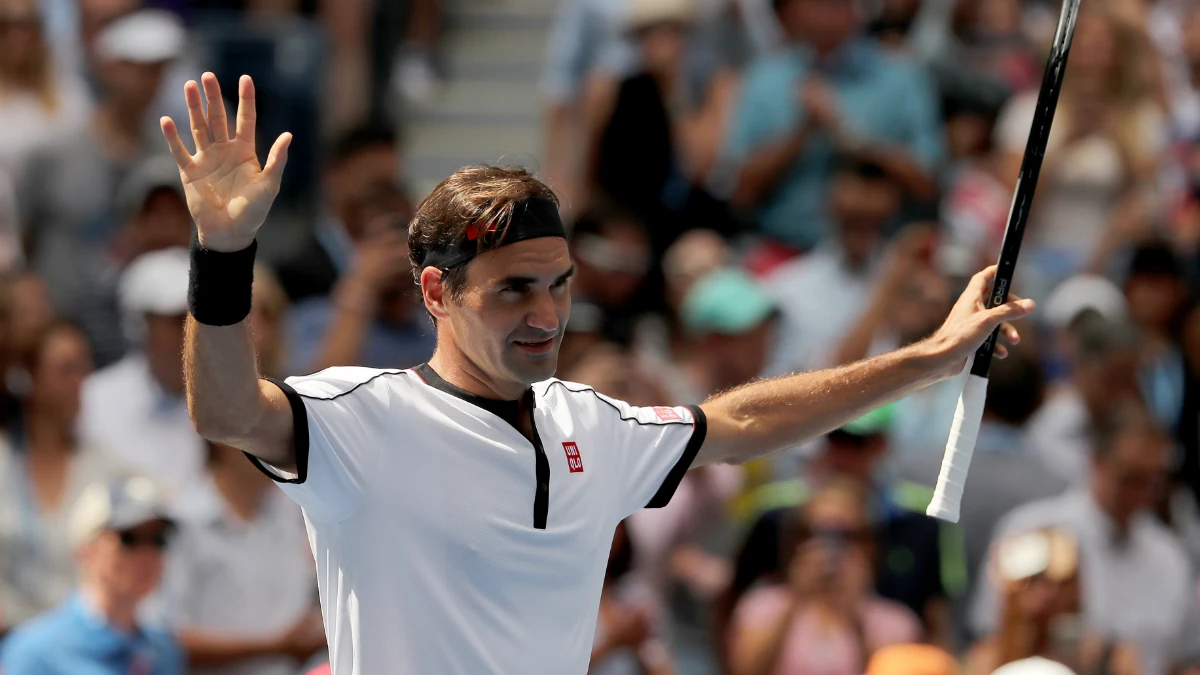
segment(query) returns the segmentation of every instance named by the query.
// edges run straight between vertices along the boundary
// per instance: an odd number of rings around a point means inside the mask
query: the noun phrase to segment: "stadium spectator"
[[[754,589],[737,604],[731,636],[733,672],[742,675],[765,675],[771,673],[853,675],[863,672],[872,651],[891,644],[918,641],[921,633],[920,623],[907,607],[876,597],[871,590],[875,551],[864,497],[857,487],[835,483],[816,492],[790,522],[781,544],[786,573],[779,583]]]
[[[87,125],[74,132],[61,134],[32,154],[22,174],[18,202],[34,268],[46,280],[54,306],[62,317],[78,322],[92,340],[98,364],[107,365],[120,355],[105,332],[111,321],[111,305],[104,304],[112,285],[105,282],[111,275],[107,254],[121,225],[116,202],[118,187],[144,157],[164,153],[149,115],[165,66],[184,48],[183,26],[173,14],[160,10],[142,10],[113,21],[95,39],[96,70],[103,92]]]
[[[601,597],[595,640],[588,672],[593,675],[669,675],[674,672],[666,645],[656,629],[655,605],[646,605],[644,598],[640,598],[638,585],[629,575],[634,559],[634,548],[626,527],[620,524],[616,530],[610,554]]]
[[[117,466],[94,446],[81,443],[75,434],[82,382],[92,371],[90,351],[82,333],[70,324],[57,323],[45,328],[19,367],[28,381],[28,390],[23,392],[18,416],[8,421],[6,438],[0,450],[0,542],[0,623],[12,626],[29,620],[63,602],[76,586],[76,565],[68,525],[72,505],[90,483],[114,478],[120,471]]]
[[[873,588],[881,597],[902,604],[922,620],[932,641],[949,646],[951,635],[947,596],[954,574],[962,565],[959,551],[941,549],[939,524],[923,515],[932,493],[921,485],[893,479],[880,469],[889,449],[887,434],[892,408],[881,408],[829,434],[815,456],[806,464],[799,478],[762,485],[749,495],[748,513],[750,524],[735,558],[733,576],[716,609],[716,624],[720,633],[728,625],[735,607],[747,593],[763,581],[781,581],[787,574],[781,563],[785,556],[788,522],[827,486],[848,483],[865,494],[868,523],[875,546]]]
[[[1105,272],[1114,252],[1146,233],[1161,202],[1155,185],[1166,140],[1164,114],[1143,75],[1143,65],[1150,56],[1143,48],[1142,36],[1109,9],[1092,4],[1081,9],[1061,96],[1046,151],[1047,161],[1041,175],[1037,206],[1029,218],[1029,237],[1022,252],[1021,276],[1026,294],[1041,300],[1062,280],[1079,271]],[[997,147],[1004,184],[1015,184],[1034,113],[1037,93],[1033,91],[1012,98],[997,124]],[[992,232],[992,250],[997,250],[1002,230]]]
[[[1166,481],[1170,442],[1141,407],[1127,399],[1097,420],[1093,446],[1093,469],[1088,485],[1051,498],[1025,504],[1006,516],[995,528],[994,542],[1015,533],[1044,528],[1062,528],[1078,542],[1080,565],[1080,604],[1084,625],[1102,636],[1131,643],[1137,652],[1140,674],[1161,675],[1192,665],[1200,654],[1200,625],[1190,563],[1180,542],[1148,511]],[[1001,603],[994,579],[980,586],[972,608],[972,627],[978,635],[989,636],[1001,629]]]
[[[164,155],[146,159],[134,168],[119,187],[116,198],[117,211],[121,226],[112,248],[114,262],[122,267],[144,253],[172,247],[188,247],[191,235],[192,223],[177,168],[171,158]]]
[[[334,147],[324,176],[326,210],[313,235],[303,243],[297,254],[279,267],[279,277],[294,304],[286,320],[290,340],[287,367],[290,373],[312,372],[333,365],[365,365],[373,367],[406,367],[424,362],[433,351],[433,335],[428,320],[414,295],[407,245],[407,224],[413,209],[400,187],[400,168],[394,132],[385,126],[367,125],[348,133]]]
[[[34,0],[3,0],[0,4],[0,42],[5,46],[0,52],[0,175],[19,183],[19,174],[29,154],[39,145],[79,131],[87,121],[90,105],[89,95],[83,82],[64,73],[54,61],[50,46],[43,33],[39,4]]]
[[[317,604],[315,574],[301,512],[237,448],[211,444],[208,459],[207,517],[181,525],[167,559],[163,603],[167,620],[188,655],[192,673],[214,675],[289,675],[327,644]]]
[[[884,228],[897,213],[903,196],[899,185],[877,164],[847,157],[835,172],[830,185],[829,204],[834,222],[830,236],[822,240],[811,253],[778,266],[763,282],[781,308],[781,341],[776,361],[769,366],[770,373],[783,373],[831,366],[841,340],[864,311],[887,309],[873,305],[868,309],[872,289],[889,287],[908,274],[915,260],[932,245],[932,233],[925,227],[909,228],[884,256]],[[876,274],[883,274],[887,279],[877,279]]]
[[[1016,348],[1006,359],[993,361],[989,376],[989,390],[964,492],[959,520],[966,563],[966,592],[955,597],[955,626],[960,627],[958,638],[965,637],[966,602],[982,579],[992,531],[1002,517],[1020,505],[1060,494],[1068,487],[1067,481],[1050,471],[1031,447],[1026,436],[1026,425],[1043,400],[1043,380],[1036,357],[1024,348]],[[916,483],[933,486],[939,474],[942,458],[940,453],[920,453],[900,458],[898,469],[901,476]]]
[[[164,553],[171,530],[166,504],[158,498],[153,483],[141,476],[109,483],[94,483],[86,489],[71,512],[70,527],[80,569],[79,591],[57,609],[16,629],[5,641],[0,656],[0,666],[7,675],[62,675],[68,673],[175,675],[185,672],[184,656],[173,636],[141,624],[137,616],[140,604],[158,587],[162,572]]]
[[[265,264],[259,263],[255,265],[252,304],[249,320],[260,372],[265,377],[284,377],[286,373],[284,367],[287,338],[284,322],[289,306],[287,296],[274,272]]]
[[[758,231],[793,250],[806,251],[816,246],[829,231],[826,188],[836,155],[844,153],[874,160],[910,194],[926,199],[934,194],[933,172],[943,153],[936,95],[928,75],[912,61],[884,54],[876,42],[857,36],[865,18],[856,4],[832,0],[782,0],[775,5],[792,48],[754,62],[746,72],[740,97],[725,142],[725,161],[731,162],[734,174],[731,203],[753,212]]]
[[[81,438],[103,448],[115,461],[158,482],[179,517],[187,520],[199,506],[198,496],[203,493],[204,463],[207,450],[189,418],[184,397],[182,349],[187,302],[189,260],[187,249],[171,248],[145,254],[131,264],[120,278],[119,293],[122,316],[137,345],[120,361],[96,372],[84,382],[80,426]]]
[[[1113,675],[1135,675],[1140,672],[1135,651],[1130,644],[1095,632],[1080,623],[1079,552],[1075,539],[1068,533],[1055,529],[1037,529],[1011,534],[997,543],[990,566],[1003,588],[1001,627],[998,632],[972,646],[966,658],[966,675],[986,675],[1007,664],[1036,656],[1057,661],[1080,673],[1105,673]]]
[[[1141,336],[1129,320],[1104,318],[1098,311],[1088,310],[1077,315],[1069,327],[1068,361],[1069,375],[1048,394],[1045,402],[1029,421],[1028,440],[1049,469],[1073,485],[1088,484],[1093,464],[1091,432],[1095,423],[1105,418],[1126,398],[1138,396],[1137,353]]]
[[[1173,433],[1179,426],[1185,387],[1185,368],[1179,345],[1180,333],[1188,291],[1182,265],[1166,241],[1150,241],[1134,247],[1130,252],[1130,260],[1123,283],[1123,288],[1133,320],[1137,325],[1142,336],[1139,357],[1139,389],[1143,399],[1161,427]]]
[[[649,232],[654,251],[660,256],[684,230],[703,227],[730,234],[738,227],[725,205],[712,197],[703,185],[716,157],[722,120],[730,97],[714,94],[708,81],[693,81],[685,67],[697,11],[692,0],[640,0],[629,5],[626,27],[637,49],[640,68],[626,76],[597,74],[589,82],[584,100],[587,139],[584,193],[575,197],[586,203],[598,198],[610,200],[651,225]]]

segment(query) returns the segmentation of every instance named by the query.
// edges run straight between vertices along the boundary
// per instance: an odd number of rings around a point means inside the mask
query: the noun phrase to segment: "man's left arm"
[[[871,410],[960,372],[968,358],[999,325],[1008,342],[1018,342],[1017,332],[1007,322],[1021,318],[1032,310],[1034,302],[1012,296],[1006,304],[987,310],[984,301],[996,272],[993,265],[973,277],[940,329],[928,339],[881,356],[825,370],[796,374],[748,384],[711,398],[700,406],[707,420],[707,434],[692,467],[715,463],[742,463],[792,447],[836,429]],[[1002,358],[1008,352],[998,343],[995,354]]]

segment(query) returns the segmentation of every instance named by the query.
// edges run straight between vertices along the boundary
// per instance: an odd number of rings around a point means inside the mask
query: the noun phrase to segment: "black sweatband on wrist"
[[[226,326],[235,324],[248,317],[251,307],[254,264],[257,245],[256,240],[243,250],[232,252],[220,252],[204,248],[194,237],[190,249],[190,276],[188,294],[189,313],[201,324],[216,326]]]

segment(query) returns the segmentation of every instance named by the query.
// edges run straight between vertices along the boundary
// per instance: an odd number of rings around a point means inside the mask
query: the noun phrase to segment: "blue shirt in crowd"
[[[428,361],[436,345],[436,337],[431,323],[424,314],[424,307],[419,307],[409,322],[398,324],[375,320],[368,327],[359,361],[355,365],[376,368],[407,368]],[[333,301],[328,296],[304,299],[292,307],[286,319],[289,352],[287,360],[288,372],[294,374],[311,372],[336,311]]]
[[[848,128],[860,137],[906,148],[916,162],[931,170],[943,154],[939,103],[933,81],[917,62],[885,52],[874,42],[866,38],[850,41],[818,65],[811,49],[793,48],[753,62],[745,74],[740,97],[725,145],[725,155],[737,165],[764,146],[782,139],[800,127],[805,117],[798,100],[801,83],[812,74],[821,78],[833,89]],[[812,248],[827,231],[826,195],[836,150],[828,136],[814,135],[808,139],[798,158],[761,205],[756,217],[760,231],[782,242],[806,250]]]
[[[185,655],[171,634],[143,628],[135,632],[124,632],[106,623],[102,617],[88,608],[82,597],[77,594],[56,610],[17,629],[5,640],[0,651],[0,669],[6,675],[180,675],[185,672]]]

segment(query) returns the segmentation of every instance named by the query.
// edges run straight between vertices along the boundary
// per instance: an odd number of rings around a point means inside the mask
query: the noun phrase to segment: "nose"
[[[526,317],[526,323],[531,327],[547,333],[557,332],[559,328],[559,321],[556,303],[554,297],[548,292],[538,294]]]

